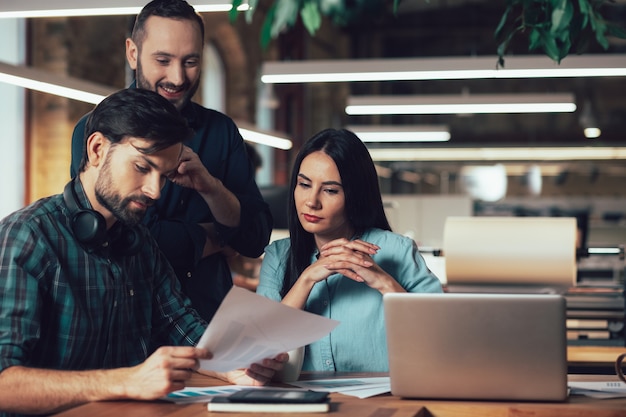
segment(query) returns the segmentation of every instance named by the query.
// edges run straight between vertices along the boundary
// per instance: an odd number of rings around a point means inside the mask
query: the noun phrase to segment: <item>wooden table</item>
[[[548,417],[609,417],[626,416],[626,398],[619,399],[599,400],[583,397],[571,397],[565,402],[557,403],[509,402],[470,401],[444,401],[403,399],[387,394],[364,399],[333,393],[331,393],[331,414],[336,416],[373,417]],[[89,403],[60,413],[56,417],[123,417],[127,416],[138,417],[206,417],[208,413],[205,402],[181,405],[159,401],[146,402],[134,401],[114,401]],[[224,385],[223,381],[197,374],[190,382],[189,386],[213,386]],[[574,380],[606,380],[611,378],[606,376],[574,375],[569,377]],[[248,417],[253,414],[225,413],[210,413],[215,415],[237,417]],[[279,413],[275,416],[310,416],[322,414],[295,414]],[[353,376],[380,376],[380,374],[371,375],[363,374]],[[263,416],[271,417],[273,413],[264,413]],[[324,378],[329,375],[325,374],[317,377]]]

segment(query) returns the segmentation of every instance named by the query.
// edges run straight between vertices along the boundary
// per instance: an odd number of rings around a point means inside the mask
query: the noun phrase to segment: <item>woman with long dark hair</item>
[[[384,211],[375,167],[366,147],[355,134],[347,130],[327,129],[314,136],[305,143],[296,158],[291,176],[288,214],[289,238],[276,241],[267,247],[261,270],[257,293],[291,306],[331,318],[342,322],[328,336],[306,346],[303,370],[350,371],[388,371],[388,366],[382,300],[383,294],[390,292],[442,292],[441,284],[435,275],[428,269],[413,240],[392,232]]]

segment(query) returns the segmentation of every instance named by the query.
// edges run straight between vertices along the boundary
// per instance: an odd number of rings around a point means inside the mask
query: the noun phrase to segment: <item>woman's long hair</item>
[[[291,174],[288,205],[288,225],[291,244],[282,292],[284,297],[303,271],[310,265],[310,258],[315,248],[315,243],[313,235],[305,231],[300,222],[295,205],[294,193],[298,180],[298,176],[303,159],[313,152],[321,151],[328,155],[335,163],[340,175],[345,197],[345,214],[356,235],[360,235],[369,228],[377,228],[387,230],[391,229],[384,210],[376,171],[370,155],[365,145],[353,132],[346,130],[326,129],[313,136],[303,146],[296,157]]]

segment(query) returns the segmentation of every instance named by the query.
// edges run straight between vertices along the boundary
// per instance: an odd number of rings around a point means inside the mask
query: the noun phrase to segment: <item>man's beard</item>
[[[110,162],[111,152],[114,149],[110,149],[99,176],[96,181],[95,188],[95,195],[98,202],[105,208],[111,212],[118,221],[128,226],[133,226],[141,222],[145,214],[145,210],[133,210],[129,208],[130,202],[137,201],[148,206],[153,204],[154,200],[143,195],[127,197],[123,199],[111,189],[114,187],[112,182]]]
[[[160,83],[157,85],[152,85],[144,76],[140,60],[137,61],[136,78],[136,83],[138,88],[153,91],[159,93],[157,86],[158,87],[174,89],[179,89],[180,86],[176,86],[170,83]],[[187,79],[183,86],[186,91],[183,97],[179,100],[169,100],[180,111],[186,104],[190,102],[199,87],[200,79],[199,77],[192,86]]]

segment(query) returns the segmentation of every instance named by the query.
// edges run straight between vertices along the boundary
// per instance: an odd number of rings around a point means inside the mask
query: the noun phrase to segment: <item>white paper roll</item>
[[[552,218],[548,217],[448,217],[444,227],[444,239],[443,250],[446,261],[446,274],[448,284],[522,284],[571,286],[575,284],[576,274],[576,219],[567,217]]]

